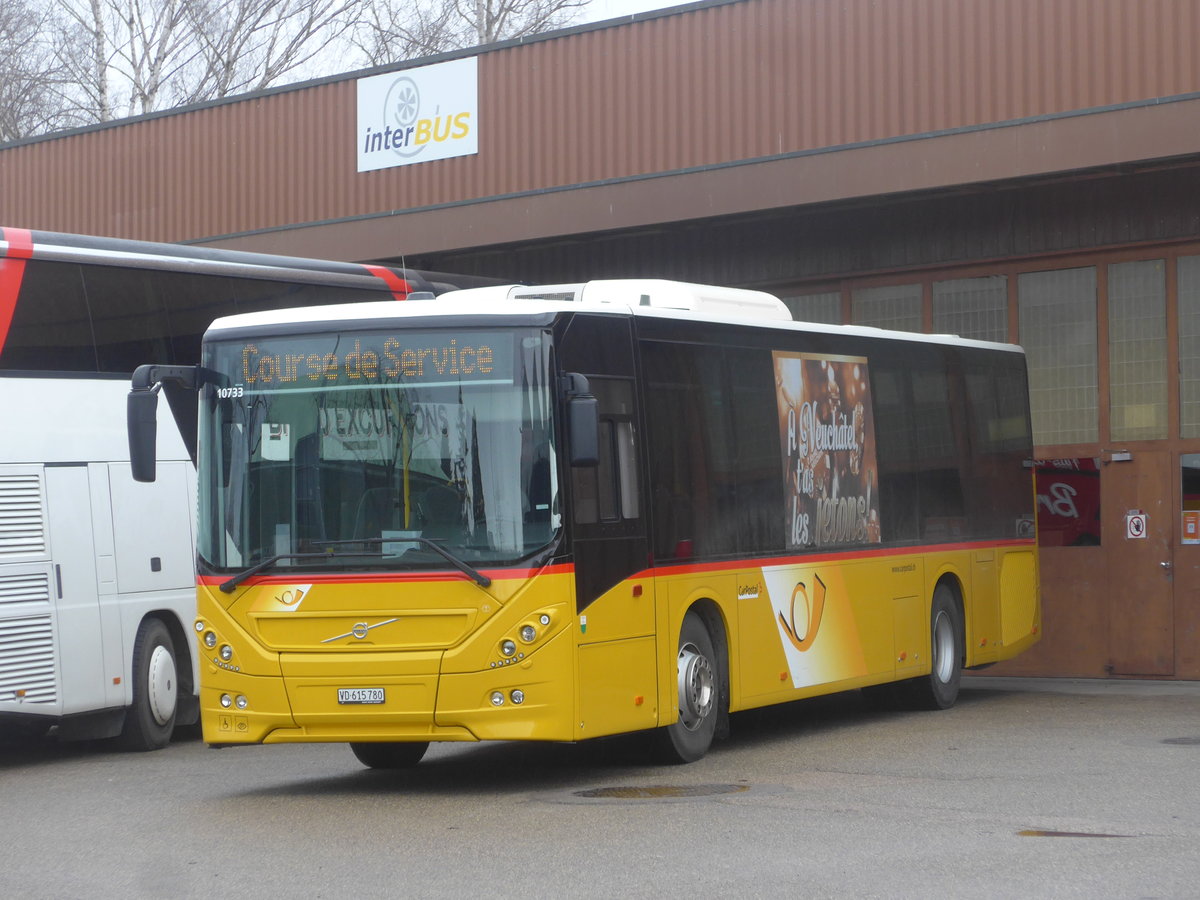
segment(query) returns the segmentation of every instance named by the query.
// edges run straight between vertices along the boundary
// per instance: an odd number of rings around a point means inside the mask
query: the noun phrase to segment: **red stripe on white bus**
[[[412,292],[412,287],[407,281],[399,276],[393,271],[385,267],[373,265],[363,265],[369,272],[384,281],[388,286],[396,300],[401,301],[407,299],[408,294]]]
[[[25,260],[32,257],[33,244],[31,232],[25,229],[7,228],[0,228],[0,239],[8,243],[6,255],[0,259],[0,353],[3,352],[15,310],[25,268]]]

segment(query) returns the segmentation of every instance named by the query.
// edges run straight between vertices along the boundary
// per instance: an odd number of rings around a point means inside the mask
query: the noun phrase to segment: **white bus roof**
[[[434,298],[402,301],[385,301],[264,311],[223,317],[214,321],[208,330],[211,335],[224,330],[308,323],[367,324],[418,317],[524,315],[585,310],[662,318],[780,328],[800,331],[897,339],[906,341],[973,346],[1022,352],[1018,346],[943,335],[887,330],[868,326],[834,325],[794,320],[784,302],[767,292],[656,279],[623,279],[549,285],[502,285],[451,291]]]

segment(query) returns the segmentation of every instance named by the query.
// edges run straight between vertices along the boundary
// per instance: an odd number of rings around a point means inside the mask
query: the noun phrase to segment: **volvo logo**
[[[358,622],[353,625],[351,631],[344,633],[322,640],[321,643],[329,643],[351,637],[360,640],[365,639],[369,634],[371,630],[393,623],[399,620],[397,617],[371,624],[364,622]]]

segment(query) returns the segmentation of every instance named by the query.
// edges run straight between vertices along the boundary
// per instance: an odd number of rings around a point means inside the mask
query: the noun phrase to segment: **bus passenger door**
[[[653,727],[657,724],[657,683],[654,580],[647,570],[648,546],[638,462],[639,448],[633,379],[588,375],[589,387],[599,402],[599,464],[593,468],[576,468],[571,471],[571,506],[577,616],[579,735],[583,738]]]

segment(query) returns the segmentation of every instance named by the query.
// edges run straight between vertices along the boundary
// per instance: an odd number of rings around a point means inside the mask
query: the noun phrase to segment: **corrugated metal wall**
[[[160,240],[178,240],[433,205],[935,131],[1200,91],[1200,58],[1193,46],[1200,27],[1198,0],[743,0],[484,52],[480,56],[480,147],[478,155],[360,174],[355,171],[355,81],[350,79],[0,150],[0,221],[18,226]]]
[[[1009,258],[1043,257],[1115,246],[1195,240],[1200,233],[1200,165],[1154,172],[991,189],[980,193],[909,197],[839,208],[800,209],[715,219],[579,239],[534,241],[524,244],[407,257],[406,262],[416,267],[540,283],[574,282],[590,278],[659,277],[706,283],[778,287],[866,274],[974,264]]]

